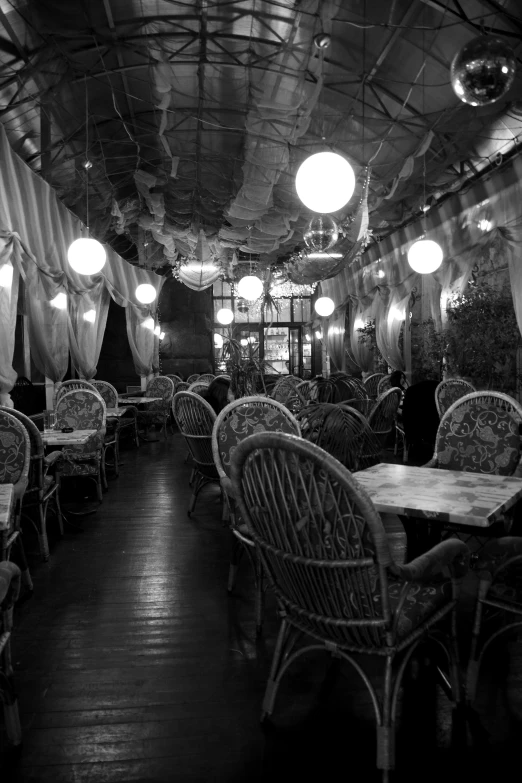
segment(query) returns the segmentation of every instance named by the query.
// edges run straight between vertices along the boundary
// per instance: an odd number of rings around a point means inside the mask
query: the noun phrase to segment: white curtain
[[[28,317],[32,358],[39,370],[55,382],[61,380],[67,371],[69,350],[73,365],[82,377],[91,378],[95,375],[105,327],[110,296],[121,306],[133,308],[132,320],[137,324],[155,316],[156,301],[150,306],[142,306],[135,300],[136,285],[147,283],[153,285],[158,296],[164,278],[144,269],[129,264],[107,247],[107,263],[100,274],[91,276],[78,275],[67,262],[67,250],[73,240],[86,235],[83,225],[58,199],[54,190],[11,151],[4,129],[0,125],[0,267],[9,261],[14,268],[12,285],[0,289],[2,335],[0,353],[0,389],[9,390],[17,379],[12,366],[19,275],[25,282],[25,306]],[[137,339],[131,345],[136,368],[141,367],[144,375],[154,365],[158,349],[157,338],[152,339],[147,335],[143,340]],[[67,309],[54,308],[50,303],[60,292],[67,295]],[[94,323],[83,318],[88,311],[94,311]]]
[[[345,325],[346,305],[335,311],[328,321],[327,336],[327,342],[330,358],[336,371],[344,372],[346,367],[344,343],[345,339]]]

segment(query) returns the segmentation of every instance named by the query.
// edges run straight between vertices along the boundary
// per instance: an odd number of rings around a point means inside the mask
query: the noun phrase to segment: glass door
[[[289,328],[279,325],[264,328],[264,359],[268,364],[266,371],[269,373],[275,372],[281,374],[288,374],[290,361],[289,340]]]

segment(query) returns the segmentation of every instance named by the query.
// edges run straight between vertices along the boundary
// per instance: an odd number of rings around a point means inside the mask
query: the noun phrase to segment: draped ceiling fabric
[[[9,262],[13,267],[13,281],[11,289],[0,287],[1,327],[8,340],[0,340],[0,391],[9,391],[17,377],[12,368],[18,287],[20,278],[24,282],[26,312],[28,316],[32,357],[39,370],[55,382],[63,378],[67,370],[69,349],[74,366],[82,377],[91,378],[95,375],[104,332],[110,295],[120,305],[126,308],[127,320],[140,324],[151,315],[151,307],[140,305],[135,298],[136,285],[149,282],[159,294],[163,278],[151,272],[129,264],[112,250],[107,249],[108,260],[101,273],[93,276],[77,275],[67,262],[67,250],[72,241],[82,235],[83,225],[58,199],[53,189],[32,171],[10,148],[4,129],[0,126],[0,267]],[[137,372],[143,376],[152,371],[155,346],[148,329],[142,326],[140,336],[136,338],[133,355]],[[53,307],[49,302],[60,293],[66,293],[68,306],[63,310]],[[83,319],[83,314],[92,309],[96,314],[94,323]]]
[[[355,314],[354,320],[375,317],[377,344],[383,356],[394,369],[404,369],[404,359],[398,350],[400,327],[413,287],[420,288],[426,276],[415,273],[408,264],[407,253],[410,246],[425,233],[440,244],[444,253],[444,260],[440,268],[430,276],[429,294],[432,310],[431,314],[438,329],[444,325],[446,302],[451,295],[463,291],[475,266],[483,253],[489,253],[491,248],[504,254],[509,271],[511,287],[517,320],[522,333],[522,165],[521,158],[515,158],[511,163],[488,178],[477,183],[465,193],[453,196],[437,208],[429,212],[425,224],[413,224],[393,234],[378,245],[373,246],[335,277],[321,283],[321,295],[331,297],[337,307],[351,300]],[[350,335],[352,351],[361,369],[366,369],[367,357],[360,355],[357,334]],[[484,231],[478,224],[482,221],[488,221],[488,230]]]

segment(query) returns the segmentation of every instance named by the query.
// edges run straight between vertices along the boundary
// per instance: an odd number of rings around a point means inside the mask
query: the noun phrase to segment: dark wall
[[[186,379],[191,373],[213,372],[212,329],[212,287],[200,292],[195,292],[171,277],[165,281],[160,295],[159,306],[159,317],[161,329],[165,332],[165,337],[160,345],[161,374],[176,373]]]
[[[109,381],[120,392],[126,392],[126,385],[140,385],[140,379],[135,370],[126,330],[126,323],[125,308],[118,305],[111,298],[109,308],[105,332],[97,368],[96,379]]]

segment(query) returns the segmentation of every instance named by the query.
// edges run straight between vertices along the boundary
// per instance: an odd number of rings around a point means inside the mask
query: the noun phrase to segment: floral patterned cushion
[[[107,408],[118,408],[118,397],[117,393],[111,385],[101,382],[93,382],[93,384],[100,395],[103,399],[105,403]]]
[[[10,416],[0,413],[0,483],[7,483],[16,484],[23,474],[26,456],[26,452],[27,444],[23,427],[17,420]]]
[[[474,391],[474,387],[469,384],[462,382],[450,383],[449,381],[438,391],[438,400],[441,412],[441,416],[449,409],[451,405],[464,396]]]
[[[443,419],[438,431],[436,448],[438,468],[504,475],[512,475],[518,465],[520,454],[520,444],[519,423],[510,411],[503,410],[489,403],[475,401],[458,407],[451,416]]]
[[[166,404],[171,402],[174,392],[174,385],[171,379],[164,376],[160,376],[153,379],[148,385],[144,396],[149,397],[161,397]]]
[[[417,628],[432,615],[446,604],[452,600],[452,587],[450,579],[442,579],[428,583],[407,583],[388,578],[388,592],[392,613],[395,617],[396,636],[398,640],[403,639]],[[406,598],[400,612],[396,615],[404,589],[406,593]],[[374,600],[380,604],[381,598],[377,593]]]
[[[264,431],[283,432],[298,435],[298,431],[293,423],[284,412],[265,403],[259,402],[253,402],[235,407],[231,414],[222,421],[218,436],[218,443],[222,466],[226,474],[230,474],[232,456],[239,443],[247,437],[253,434]]]
[[[77,390],[66,394],[58,401],[56,409],[57,427],[71,426],[75,429],[94,429],[98,431],[83,445],[71,446],[63,449],[63,459],[59,468],[61,475],[86,475],[97,474],[105,435],[105,408],[97,393],[86,390]]]

